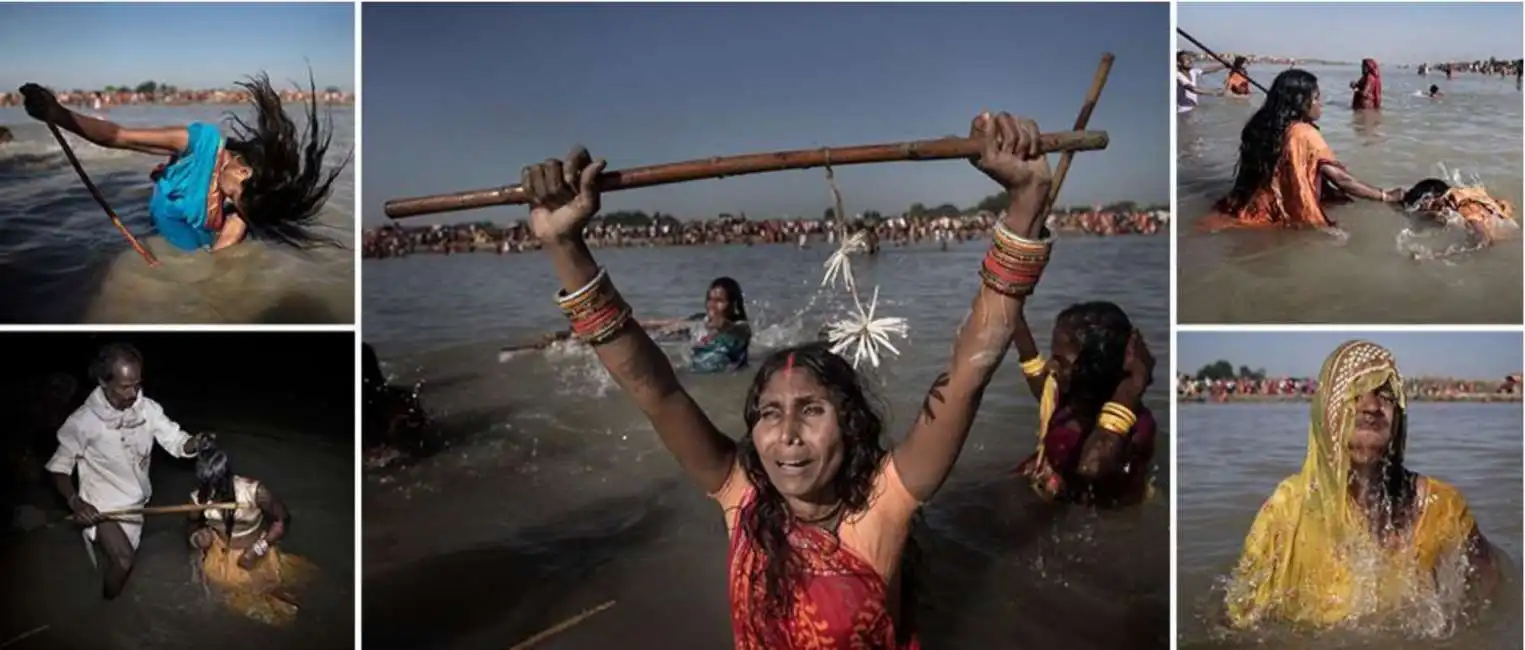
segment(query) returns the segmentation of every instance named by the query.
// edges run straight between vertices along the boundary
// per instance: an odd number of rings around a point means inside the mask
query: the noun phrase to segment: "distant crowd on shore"
[[[195,105],[199,104],[232,105],[248,103],[250,99],[248,92],[240,88],[191,90],[165,86],[149,86],[145,84],[136,88],[110,87],[103,90],[54,90],[58,100],[66,106],[95,111],[105,111],[117,106],[146,105]],[[331,87],[316,92],[318,103],[329,104],[353,105],[355,94]],[[279,92],[284,103],[309,101],[314,93],[293,88]],[[19,92],[0,93],[0,107],[22,106],[23,98]]]
[[[725,215],[709,220],[680,220],[666,215],[633,223],[597,218],[588,226],[585,238],[591,247],[645,247],[664,246],[794,244],[802,247],[818,243],[835,245],[839,230],[833,221],[822,219],[786,219],[752,220]],[[419,253],[449,254],[475,252],[517,253],[539,249],[539,244],[523,220],[511,224],[475,223],[406,227],[390,224],[364,231],[361,251],[365,258],[399,257]],[[856,219],[848,224],[848,235],[867,230],[876,238],[878,246],[906,246],[928,241],[946,245],[984,237],[1004,213],[980,211],[968,216],[901,216],[875,220]],[[1102,236],[1133,234],[1151,235],[1169,232],[1170,212],[1163,210],[1118,210],[1092,209],[1057,212],[1049,217],[1049,228],[1059,233]]]
[[[1184,374],[1178,376],[1177,393],[1181,400],[1216,402],[1253,401],[1299,401],[1311,399],[1318,387],[1318,379],[1281,377],[1216,379],[1194,378]],[[1513,374],[1497,380],[1483,380],[1434,377],[1404,378],[1405,395],[1411,399],[1426,401],[1478,401],[1521,400],[1521,374]]]

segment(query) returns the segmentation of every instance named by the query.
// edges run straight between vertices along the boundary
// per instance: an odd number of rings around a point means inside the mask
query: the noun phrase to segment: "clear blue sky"
[[[1166,4],[967,5],[769,4],[683,5],[363,5],[364,224],[384,223],[381,207],[386,199],[517,183],[522,166],[565,154],[574,143],[583,143],[614,168],[741,153],[967,135],[970,118],[984,109],[1034,117],[1045,132],[1070,130],[1104,51],[1118,56],[1090,127],[1111,132],[1108,151],[1077,155],[1060,200],[1062,204],[1129,200],[1166,203],[1169,195],[1169,18]],[[821,216],[830,195],[819,169],[702,182],[616,193],[604,199],[605,209],[661,210],[684,218],[741,210],[753,216]],[[899,212],[914,202],[972,204],[1000,189],[963,161],[877,165],[840,169],[837,174],[847,212]],[[416,223],[525,217],[526,208],[513,207],[410,220]]]
[[[151,80],[186,88],[222,88],[263,69],[279,89],[292,80],[307,83],[309,62],[318,87],[337,86],[348,91],[354,88],[354,4],[230,4],[126,4],[0,3],[0,88],[10,91],[29,81],[57,89],[96,89]]]
[[[1263,368],[1272,376],[1312,377],[1317,375],[1326,357],[1341,343],[1354,339],[1370,340],[1394,352],[1401,372],[1407,376],[1447,376],[1471,378],[1498,378],[1521,371],[1525,351],[1520,333],[1470,332],[1369,332],[1353,330],[1334,332],[1180,332],[1175,350],[1178,372],[1193,375],[1202,367],[1221,359],[1252,368]]]
[[[1177,4],[1177,25],[1214,51],[1230,51],[1347,61],[1374,58],[1383,63],[1406,63],[1520,58],[1525,41],[1522,31],[1522,3],[1512,3],[1292,4],[1182,3]],[[1178,49],[1198,49],[1187,40],[1177,36]]]

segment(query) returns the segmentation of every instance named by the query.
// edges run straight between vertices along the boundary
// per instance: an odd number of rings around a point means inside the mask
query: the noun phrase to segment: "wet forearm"
[[[111,147],[117,143],[121,127],[112,122],[76,113],[60,106],[57,113],[51,121],[60,127],[85,139],[98,146]]]
[[[1345,170],[1335,165],[1323,165],[1320,169],[1325,178],[1342,191],[1352,197],[1375,201],[1386,201],[1386,195],[1384,191],[1360,180]]]
[[[1086,437],[1082,449],[1077,473],[1089,481],[1100,480],[1120,472],[1126,464],[1130,440],[1131,431],[1113,432],[1101,427],[1098,422]],[[1139,408],[1144,387],[1130,379],[1123,382],[1115,391],[1110,401],[1135,411]]]

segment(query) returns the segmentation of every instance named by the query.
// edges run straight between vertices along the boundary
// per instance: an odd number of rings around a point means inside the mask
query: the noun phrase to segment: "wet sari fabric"
[[[712,496],[724,507],[729,535],[728,581],[736,650],[920,650],[913,634],[906,634],[904,643],[897,641],[900,560],[909,534],[911,518],[919,504],[904,488],[891,458],[887,455],[876,480],[869,505],[863,512],[846,515],[835,535],[815,526],[795,523],[788,535],[801,569],[792,583],[792,604],[789,617],[768,617],[764,604],[765,586],[753,575],[763,567],[767,557],[741,524],[755,513],[757,491],[738,464],[724,488]]]
[[[1269,184],[1256,190],[1244,206],[1232,206],[1226,198],[1216,204],[1213,213],[1198,223],[1197,229],[1210,231],[1231,228],[1298,228],[1302,227],[1325,228],[1334,225],[1322,209],[1325,204],[1349,200],[1343,194],[1323,180],[1319,167],[1326,165],[1344,168],[1315,126],[1299,121],[1287,129],[1282,153]]]
[[[1390,352],[1374,344],[1356,340],[1344,344],[1325,362],[1312,406],[1307,455],[1301,472],[1283,481],[1255,518],[1226,594],[1227,615],[1232,626],[1243,629],[1270,620],[1322,629],[1370,615],[1389,614],[1436,591],[1435,571],[1449,558],[1459,558],[1476,525],[1463,497],[1454,487],[1433,478],[1416,477],[1416,512],[1406,528],[1379,541],[1346,489],[1349,466],[1346,449],[1355,427],[1357,397],[1387,385],[1394,392],[1400,407],[1404,404],[1402,381]],[[1406,424],[1398,422],[1395,449],[1400,456],[1405,443]]]

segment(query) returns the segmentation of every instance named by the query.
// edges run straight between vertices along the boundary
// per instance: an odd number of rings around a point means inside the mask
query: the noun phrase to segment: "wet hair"
[[[214,446],[201,448],[196,457],[195,472],[197,482],[196,497],[203,504],[237,501],[234,486],[234,476],[226,452]],[[227,537],[232,538],[234,519],[232,512],[223,512],[222,519]]]
[[[730,309],[726,315],[732,322],[744,322],[748,320],[742,290],[738,282],[730,277],[719,277],[712,281],[707,291],[718,287],[725,293]]]
[[[128,343],[111,343],[100,348],[90,366],[89,371],[90,377],[99,383],[106,383],[112,381],[115,377],[115,371],[117,367],[125,363],[135,364],[141,367],[143,362],[142,356],[135,346]]]
[[[1071,414],[1087,425],[1094,423],[1102,408],[1110,399],[1126,375],[1124,368],[1127,347],[1134,328],[1126,313],[1113,302],[1093,301],[1073,305],[1060,312],[1056,320],[1056,325],[1071,332],[1077,344],[1078,353],[1070,368],[1065,388],[1059,397],[1055,408],[1068,408]]]
[[[1443,197],[1451,189],[1448,183],[1440,179],[1428,178],[1417,183],[1408,190],[1403,196],[1402,203],[1406,209],[1413,210],[1418,208],[1420,203],[1427,200]]]
[[[1263,104],[1252,116],[1242,130],[1240,151],[1234,186],[1225,200],[1227,211],[1237,210],[1246,205],[1257,190],[1270,182],[1283,152],[1287,130],[1296,123],[1312,123],[1308,112],[1318,88],[1317,76],[1300,69],[1288,69],[1275,78]]]
[[[239,156],[251,168],[252,174],[245,182],[236,209],[252,236],[303,249],[325,246],[344,248],[339,241],[313,233],[318,215],[330,195],[333,184],[348,162],[352,152],[334,169],[323,171],[322,164],[332,139],[332,116],[328,115],[322,130],[318,121],[316,85],[309,72],[310,100],[307,105],[305,130],[299,136],[296,124],[285,114],[279,93],[271,86],[268,75],[261,73],[236,84],[249,92],[256,115],[255,124],[251,125],[235,114],[228,113],[234,135],[226,140],[226,150]]]
[[[1401,523],[1410,528],[1418,523],[1417,517],[1401,517],[1405,514],[1417,514],[1412,510],[1416,507],[1417,492],[1416,475],[1406,469],[1404,452],[1407,430],[1406,409],[1401,406],[1395,406],[1393,420],[1393,429],[1383,461],[1381,483],[1382,497],[1390,508],[1391,520],[1394,525]]]
[[[1432,84],[1429,88],[1428,94],[1433,95],[1439,92],[1438,85]]]
[[[1245,64],[1247,63],[1247,57],[1241,55],[1236,57],[1233,62],[1231,69],[1237,71],[1243,72]]]
[[[745,624],[766,637],[774,633],[767,621],[787,618],[793,605],[792,581],[800,576],[801,566],[788,537],[794,519],[784,498],[771,483],[750,433],[761,418],[760,403],[764,389],[775,375],[788,367],[808,371],[822,384],[836,410],[843,451],[843,462],[831,484],[841,503],[838,522],[868,508],[875,476],[889,451],[882,445],[883,421],[860,382],[858,374],[845,359],[829,351],[829,344],[812,343],[773,351],[761,365],[748,391],[744,412],[747,433],[738,443],[738,458],[741,468],[757,490],[751,511],[737,522],[766,558],[760,568],[755,568],[750,583],[763,586],[761,607],[752,606],[753,619]],[[902,557],[899,635],[908,634],[913,627],[909,619],[914,608],[916,568],[919,564],[920,550],[914,538],[908,538]],[[787,645],[780,639],[770,645]],[[746,597],[757,598],[756,591]]]

